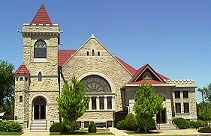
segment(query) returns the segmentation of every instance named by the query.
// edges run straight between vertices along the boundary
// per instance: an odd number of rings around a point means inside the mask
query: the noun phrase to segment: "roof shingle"
[[[24,63],[22,63],[22,65],[16,70],[15,74],[25,74],[30,75],[30,72],[29,71],[26,67]]]
[[[46,9],[45,10],[45,6],[42,4],[42,5],[35,16],[30,25],[35,24],[37,25],[42,24],[44,25],[49,24],[51,27],[52,25],[52,23]]]

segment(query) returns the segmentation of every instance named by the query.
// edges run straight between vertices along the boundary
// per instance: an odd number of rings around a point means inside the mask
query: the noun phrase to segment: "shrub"
[[[57,123],[53,124],[50,128],[50,132],[67,132],[68,130],[66,126],[64,124],[60,123]]]
[[[198,120],[195,122],[197,123],[199,127],[206,127],[208,123],[206,121]]]
[[[17,122],[0,122],[0,131],[5,132],[22,132],[23,128],[21,124]]]
[[[23,128],[21,124],[17,122],[7,122],[7,126],[6,124],[7,128],[7,131],[10,132],[22,132]]]
[[[198,132],[203,133],[211,133],[211,131],[209,127],[204,127],[206,128],[202,128],[198,130]]]
[[[176,118],[175,119],[174,117],[173,122],[179,129],[186,129],[190,127],[190,121],[180,117]]]
[[[0,122],[0,131],[5,132],[7,131],[7,123],[9,122]]]
[[[96,124],[92,121],[89,126],[88,131],[90,133],[96,133],[97,129],[96,128]]]
[[[124,128],[127,130],[131,130],[132,131],[137,130],[137,127],[135,117],[132,113],[131,113],[127,115],[124,122]]]
[[[125,128],[125,120],[122,120],[118,122],[117,125],[117,129],[122,130],[126,129]]]
[[[74,124],[74,130],[79,130],[80,128],[80,122],[79,121],[75,121]]]
[[[199,127],[197,123],[195,122],[197,121],[190,121],[190,127],[193,128],[198,128]]]
[[[140,132],[147,132],[147,131],[156,129],[156,127],[155,120],[152,118],[141,118],[137,116],[136,115],[137,125],[137,130]]]

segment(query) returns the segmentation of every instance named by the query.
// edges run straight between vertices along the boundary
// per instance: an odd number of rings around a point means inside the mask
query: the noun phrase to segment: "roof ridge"
[[[33,19],[30,25],[35,24],[37,25],[42,24],[44,25],[49,24],[51,27],[52,25],[52,23],[50,18],[44,5],[43,3]]]

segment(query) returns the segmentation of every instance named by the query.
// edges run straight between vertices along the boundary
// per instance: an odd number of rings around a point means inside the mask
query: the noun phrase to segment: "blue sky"
[[[114,54],[122,59],[137,69],[148,63],[158,72],[172,79],[194,79],[198,87],[206,87],[211,81],[211,21],[211,1],[205,0],[170,0],[172,1],[162,0],[157,1],[119,0],[114,1],[110,0],[103,1],[101,0],[86,0],[80,1],[76,0],[66,1],[56,1],[45,0],[35,1],[0,0],[0,37],[1,41],[0,52],[0,60],[6,60],[10,63],[14,64],[15,70],[22,64],[23,58],[23,42],[22,35],[16,31],[21,30],[23,23],[30,23],[34,17],[41,5],[44,4],[53,23],[60,24],[60,29],[65,32],[61,35],[61,41],[64,45],[60,45],[59,49],[77,49],[84,44],[89,37],[93,34]],[[201,101],[201,96],[197,91],[197,102]]]

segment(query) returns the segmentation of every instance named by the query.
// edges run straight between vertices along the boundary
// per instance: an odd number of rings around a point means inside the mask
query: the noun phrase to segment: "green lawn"
[[[23,132],[0,132],[0,135],[5,135],[10,136],[15,135],[19,135],[19,136],[23,134]]]

